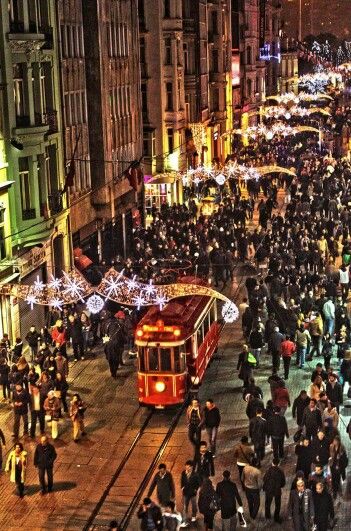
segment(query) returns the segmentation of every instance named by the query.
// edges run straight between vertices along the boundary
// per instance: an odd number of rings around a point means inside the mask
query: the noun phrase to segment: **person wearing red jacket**
[[[66,345],[67,340],[65,327],[63,325],[62,320],[57,320],[55,324],[55,326],[52,330],[51,335],[53,341],[64,357],[67,358]]]
[[[282,341],[280,348],[284,366],[284,379],[287,380],[289,376],[289,373],[291,358],[293,354],[296,350],[296,344],[290,339],[292,338],[286,338],[286,339]]]
[[[290,406],[290,398],[288,390],[285,386],[285,381],[284,383],[282,382],[281,386],[278,387],[274,390],[273,401],[274,406],[279,406],[281,415],[284,415],[288,406]]]

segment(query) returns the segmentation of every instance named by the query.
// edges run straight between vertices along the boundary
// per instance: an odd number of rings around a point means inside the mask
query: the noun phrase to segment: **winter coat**
[[[29,345],[29,346],[33,348],[38,347],[38,342],[40,338],[40,334],[36,330],[34,331],[29,331],[26,336],[25,338],[27,341]]]
[[[333,404],[338,405],[342,404],[343,402],[343,395],[342,386],[337,382],[333,385],[329,382],[327,382],[326,387],[326,393],[328,398]]]
[[[322,418],[320,410],[316,408],[312,410],[308,407],[306,407],[303,414],[302,422],[302,426],[305,426],[307,434],[315,435],[317,433],[318,429],[322,427],[323,423],[322,422]]]
[[[156,487],[157,496],[159,503],[164,506],[172,499],[174,499],[175,495],[175,488],[174,481],[172,475],[168,470],[162,477],[159,472],[155,474],[149,489],[148,493],[148,497],[152,497],[151,496]]]
[[[283,407],[284,408],[290,406],[290,399],[288,390],[284,387],[279,387],[274,390],[273,397],[273,402],[275,406]]]
[[[64,327],[55,327],[52,331],[51,335],[53,343],[59,343],[60,346],[66,343],[67,340],[66,335],[66,331]]]
[[[299,443],[295,447],[295,453],[297,456],[296,471],[301,470],[308,473],[310,472],[313,460],[313,454],[311,444],[305,446]]]
[[[326,391],[326,387],[323,381],[320,385],[320,386],[314,383],[311,383],[309,389],[308,394],[311,399],[314,399],[318,401],[320,397],[320,393]]]
[[[16,458],[17,458],[15,450],[12,450],[9,455],[6,464],[5,471],[10,473],[10,481],[14,483],[16,482]],[[21,476],[21,483],[25,483],[26,476],[27,460],[27,452],[23,450],[19,455],[20,461],[22,465]]]
[[[280,467],[271,465],[268,469],[264,475],[263,480],[263,489],[265,492],[267,497],[273,497],[281,494],[281,489],[285,486],[286,482],[285,475],[283,471]]]
[[[236,501],[240,507],[243,505],[238,489],[235,483],[229,479],[225,479],[218,483],[216,489],[216,493],[220,502],[221,512],[221,519],[228,519],[236,515],[237,510],[236,505]]]
[[[287,422],[285,417],[277,413],[275,413],[272,417],[267,420],[267,433],[270,437],[275,438],[284,438],[284,436],[289,437],[288,428]]]
[[[48,443],[45,445],[39,443],[35,449],[34,458],[34,466],[40,468],[52,468],[57,455],[55,448],[52,444]]]
[[[50,415],[52,420],[59,420],[61,416],[61,402],[59,398],[55,397],[51,398],[47,397],[44,402],[44,409],[46,413],[46,415]]]
[[[256,417],[251,418],[249,425],[249,434],[252,442],[255,447],[261,447],[265,446],[266,437],[267,433],[267,421],[263,418],[259,416],[254,416]]]
[[[246,410],[246,414],[250,420],[251,419],[254,418],[258,409],[264,409],[264,405],[263,401],[256,397],[251,396],[249,399]]]
[[[302,424],[303,413],[305,409],[308,405],[310,401],[310,399],[307,395],[306,399],[302,399],[299,395],[293,402],[292,413],[294,419],[296,416],[296,421],[298,426],[301,426]]]
[[[328,526],[329,519],[334,519],[335,516],[333,500],[331,495],[325,487],[322,493],[318,493],[314,492],[313,495],[314,510],[315,512],[314,521],[317,526],[318,530],[326,530]]]
[[[217,427],[221,424],[220,423],[221,418],[219,410],[217,406],[214,406],[214,407],[210,409],[206,407],[205,407],[203,411],[204,415],[204,424],[206,428],[210,428]]]
[[[64,356],[60,355],[61,356],[56,356],[55,360],[56,362],[57,372],[59,372],[65,377],[67,377],[69,372],[69,369],[67,360]]]
[[[312,526],[311,524],[315,514],[312,493],[309,489],[306,489],[303,494],[302,499],[302,507],[301,505],[302,512],[302,516],[300,520],[300,499],[298,491],[296,490],[291,491],[290,495],[289,506],[289,511],[293,519],[294,531],[305,531],[310,530]],[[301,519],[303,519],[303,526],[301,525]]]
[[[24,389],[19,392],[19,393],[15,390],[13,393],[13,399],[14,413],[16,414],[25,415],[23,414],[28,414],[28,407],[30,400],[30,398],[28,392]],[[18,405],[15,404],[17,403]]]
[[[254,455],[253,447],[248,444],[238,443],[234,448],[234,457],[236,458],[237,464],[250,464]]]
[[[324,467],[328,462],[330,453],[328,440],[327,440],[325,436],[321,441],[318,437],[315,437],[312,442],[311,447],[312,449],[313,461],[322,464]]]
[[[198,474],[196,472],[192,471],[190,475],[188,476],[185,470],[183,470],[181,476],[181,487],[183,495],[189,498],[195,496],[200,486],[200,478]]]
[[[83,329],[81,321],[77,319],[76,319],[71,323],[70,324],[69,328],[69,332],[72,342],[72,344],[81,344],[84,342]]]
[[[0,385],[3,385],[8,383],[9,379],[9,375],[10,369],[6,362],[5,364],[0,364]]]
[[[208,487],[206,484],[206,489],[203,485],[199,491],[198,504],[198,508],[201,514],[205,515],[209,514],[213,514],[216,512],[211,509],[211,503],[216,496],[216,493],[212,485]]]
[[[203,455],[199,451],[195,457],[195,470],[198,475],[202,478],[207,478],[215,475],[214,464],[212,453],[210,451],[206,451]]]
[[[148,531],[148,524],[149,514],[155,526],[156,531],[161,531],[163,528],[163,519],[161,509],[157,505],[152,502],[150,506],[145,512],[142,505],[137,512],[137,516],[141,521],[141,531]]]
[[[242,480],[244,487],[250,489],[255,489],[260,490],[262,487],[262,475],[259,469],[255,467],[248,464],[244,467],[243,471]]]

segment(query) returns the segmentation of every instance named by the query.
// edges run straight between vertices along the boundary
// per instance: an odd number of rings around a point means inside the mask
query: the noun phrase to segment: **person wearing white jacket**
[[[334,331],[335,321],[335,306],[332,300],[330,299],[324,303],[323,308],[323,313],[325,320],[325,333],[330,333],[328,334],[333,335]]]
[[[349,267],[345,265],[342,265],[339,270],[339,276],[340,284],[342,292],[342,297],[344,301],[346,301],[348,296],[349,288]]]

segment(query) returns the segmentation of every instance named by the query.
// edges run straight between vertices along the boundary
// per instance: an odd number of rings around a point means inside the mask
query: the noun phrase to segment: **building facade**
[[[9,237],[11,248],[7,250],[10,262],[15,268],[19,282],[31,284],[37,279],[45,282],[52,275],[61,275],[62,271],[70,267],[70,231],[66,199],[63,191],[65,179],[62,152],[62,137],[58,61],[58,40],[55,0],[0,0],[0,56],[3,105],[3,138],[7,164],[7,178],[14,183],[9,189],[10,233]],[[45,323],[45,309],[41,306],[34,306],[33,311],[25,301],[14,300],[12,304],[8,331],[14,336],[26,333],[33,321],[37,326]]]

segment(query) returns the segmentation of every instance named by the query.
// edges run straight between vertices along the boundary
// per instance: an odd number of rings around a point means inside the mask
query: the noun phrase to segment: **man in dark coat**
[[[192,520],[195,521],[196,519],[197,507],[196,498],[198,490],[200,486],[201,481],[199,476],[194,470],[194,465],[193,461],[189,460],[185,464],[185,468],[182,472],[181,477],[181,487],[183,498],[183,521],[187,523],[188,517],[188,510],[189,504],[191,504],[192,516]]]
[[[158,471],[155,475],[149,489],[148,493],[148,497],[150,498],[156,486],[157,499],[159,503],[162,507],[166,507],[169,501],[174,500],[175,496],[175,487],[173,478],[171,472],[167,471],[166,465],[162,463],[158,466]]]
[[[273,454],[274,458],[278,459],[284,457],[284,438],[289,436],[288,428],[286,418],[280,414],[281,410],[279,406],[274,406],[274,415],[267,420],[267,435],[271,437],[273,450]]]
[[[303,413],[301,428],[305,426],[306,430],[306,435],[308,438],[315,437],[317,433],[318,429],[322,427],[322,418],[320,410],[316,406],[316,399],[310,399],[309,405],[305,409]]]
[[[342,387],[340,383],[338,383],[337,378],[335,374],[331,373],[330,375],[329,373],[328,381],[326,385],[326,393],[328,398],[335,406],[339,414],[339,408],[342,403],[343,405],[343,394]]]
[[[223,480],[217,484],[216,493],[219,499],[221,510],[222,527],[223,531],[233,531],[236,527],[237,520],[236,519],[236,514],[237,512],[236,501],[241,508],[242,506],[242,500],[240,496],[236,485],[230,478],[230,471],[226,469],[223,473]]]
[[[140,507],[137,513],[137,517],[141,520],[141,531],[161,531],[163,528],[163,519],[161,509],[149,498],[144,498],[143,503]]]
[[[332,497],[328,490],[323,481],[316,483],[316,489],[313,495],[313,499],[315,515],[314,520],[315,524],[317,527],[317,531],[327,531],[329,527],[330,520],[334,520],[335,515],[334,510],[334,506]]]
[[[267,421],[263,417],[263,408],[257,408],[256,412],[256,416],[251,419],[249,423],[249,433],[256,455],[258,463],[257,466],[260,467],[261,461],[265,455],[265,447],[267,432]]]
[[[317,437],[313,439],[311,447],[312,447],[312,453],[313,461],[324,466],[328,464],[330,453],[329,447],[330,443],[327,439],[323,430],[319,429],[317,433]]]
[[[311,444],[310,440],[306,435],[295,447],[295,453],[297,456],[296,471],[303,471],[306,479],[307,480],[311,471],[311,468],[313,460],[313,456]]]
[[[82,323],[80,319],[76,318],[71,314],[68,319],[69,321],[69,327],[68,327],[70,338],[71,338],[74,355],[74,360],[77,361],[81,359],[84,360],[84,342],[83,327]]]
[[[292,410],[292,414],[293,418],[296,418],[296,422],[299,427],[303,425],[302,424],[303,413],[306,407],[308,406],[310,399],[307,394],[306,390],[302,390],[298,396],[294,401],[293,403]]]
[[[14,419],[13,438],[17,441],[19,434],[20,420],[22,416],[23,422],[23,434],[28,436],[28,407],[30,400],[29,393],[23,388],[21,384],[16,384],[15,389],[13,393],[13,401]]]
[[[274,497],[275,504],[274,519],[276,523],[281,523],[280,514],[282,489],[286,483],[285,475],[283,471],[279,466],[279,460],[274,458],[271,466],[266,472],[263,478],[263,489],[265,493],[266,497],[265,502],[265,518],[270,520],[271,516],[271,505]]]
[[[34,455],[34,466],[38,468],[39,480],[41,488],[41,493],[44,494],[47,492],[51,492],[53,487],[53,468],[54,462],[57,456],[56,450],[53,445],[48,442],[48,437],[44,435],[41,438],[41,442],[37,446]],[[47,476],[47,483],[46,485],[45,472]]]
[[[105,322],[104,329],[104,334],[103,338],[105,355],[107,360],[109,364],[111,376],[115,379],[117,376],[117,371],[122,359],[122,357],[124,346],[125,338],[123,329],[118,322],[118,320],[112,317]]]
[[[199,476],[201,480],[208,478],[215,475],[214,463],[212,453],[208,450],[207,441],[200,441],[199,452],[196,452],[194,461],[195,463],[195,471]]]
[[[315,514],[313,500],[311,491],[305,488],[305,481],[301,479],[297,481],[296,489],[291,491],[289,503],[289,511],[292,518],[293,519],[294,531],[307,531],[311,529],[313,524]]]

